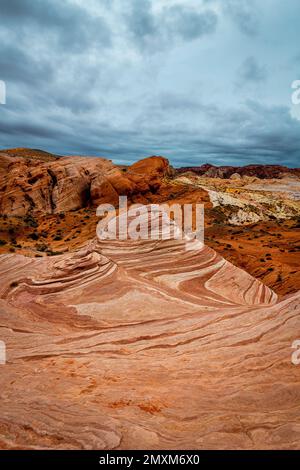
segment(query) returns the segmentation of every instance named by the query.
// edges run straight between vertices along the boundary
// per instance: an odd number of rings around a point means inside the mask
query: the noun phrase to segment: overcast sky
[[[0,0],[0,79],[7,83],[7,104],[0,106],[0,147],[24,147],[39,148],[60,154],[102,155],[124,164],[154,154],[167,156],[174,166],[199,165],[206,162],[217,164],[279,163],[299,167],[300,155],[300,105],[291,105],[292,81],[300,78],[300,0],[48,0]]]

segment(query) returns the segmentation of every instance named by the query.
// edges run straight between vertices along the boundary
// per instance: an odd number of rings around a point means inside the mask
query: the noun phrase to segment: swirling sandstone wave
[[[187,251],[184,240],[101,241],[95,239],[78,252],[52,258],[32,259],[15,255],[3,255],[0,261],[1,281],[1,321],[0,336],[7,344],[7,365],[1,366],[0,443],[1,448],[77,448],[93,449],[176,448],[183,449],[206,448],[300,448],[300,404],[299,369],[291,363],[291,344],[300,334],[300,298],[298,294],[279,302],[275,294],[251,276],[230,264],[208,247],[200,246],[198,250]]]

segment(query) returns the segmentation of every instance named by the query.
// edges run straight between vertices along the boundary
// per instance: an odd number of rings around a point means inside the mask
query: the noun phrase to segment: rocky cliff
[[[157,191],[164,177],[171,173],[171,169],[167,160],[162,157],[150,157],[131,166],[121,168],[104,158],[74,156],[70,157],[52,157],[42,158],[40,151],[36,154],[32,151],[26,153],[16,149],[12,152],[0,152],[0,214],[24,216],[29,213],[33,214],[39,212],[48,214],[80,209],[89,205],[97,205],[103,202],[117,204],[119,195],[128,195],[152,193]]]
[[[294,169],[279,165],[258,165],[236,166],[216,166],[209,164],[204,164],[200,166],[188,167],[183,167],[176,169],[177,174],[185,173],[190,171],[198,175],[213,178],[224,178],[226,179],[236,175],[254,177],[265,179],[281,178],[287,175],[294,175],[300,177],[300,168],[294,168]]]

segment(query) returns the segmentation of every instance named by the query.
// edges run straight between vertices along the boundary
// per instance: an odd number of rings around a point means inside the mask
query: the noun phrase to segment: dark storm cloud
[[[267,77],[267,72],[265,67],[260,65],[254,57],[250,56],[243,62],[238,71],[238,85],[242,86],[248,83],[256,83],[263,82]]]
[[[109,46],[111,42],[110,31],[104,19],[100,17],[94,17],[88,13],[85,9],[71,3],[67,0],[63,2],[58,0],[1,0],[1,17],[2,27],[6,27],[10,30],[14,27],[16,35],[22,35],[24,31],[30,34],[32,29],[39,29],[41,35],[40,40],[43,41],[47,40],[47,35],[54,34],[54,39],[58,40],[61,46],[73,51],[81,52],[83,48],[99,44],[103,46]]]
[[[0,80],[7,81],[7,104],[0,107],[0,148],[23,147],[41,148],[60,154],[102,155],[122,163],[127,163],[152,154],[163,154],[176,166],[199,165],[207,161],[217,164],[280,163],[296,166],[300,156],[300,141],[299,122],[290,115],[288,96],[280,107],[276,102],[276,89],[267,93],[271,98],[268,104],[258,103],[257,90],[261,90],[263,96],[266,87],[274,82],[269,65],[270,56],[253,47],[253,40],[259,40],[259,24],[255,1],[231,0],[209,0],[196,2],[188,0],[178,0],[176,4],[160,0],[103,0],[98,11],[97,2],[86,0],[79,5],[72,0],[1,0],[0,48]],[[292,67],[297,67],[299,50],[295,47],[295,51],[288,51],[287,57],[295,57]],[[298,78],[283,76],[289,93],[291,80]],[[226,29],[231,31],[228,46],[226,42]],[[238,95],[228,96],[231,88]],[[275,61],[275,70],[282,70]]]
[[[26,53],[27,52],[12,44],[1,43],[0,63],[1,79],[9,82],[26,83],[32,85],[36,85],[47,77],[47,79],[51,79],[52,72],[52,68],[50,64],[44,61],[37,60]]]
[[[257,34],[259,29],[258,6],[257,2],[254,0],[223,0],[225,9],[240,29],[244,34],[252,36]]]
[[[31,138],[33,137],[38,139],[43,138],[52,139],[50,138],[57,139],[55,138],[65,137],[66,134],[55,126],[54,125],[51,129],[50,125],[35,123],[27,123],[23,121],[19,121],[16,119],[8,119],[5,124],[0,124],[0,133],[2,136],[9,135],[13,135],[17,136],[24,135],[27,137]]]
[[[151,4],[150,0],[141,1],[137,0],[134,0],[127,2],[128,10],[125,14],[125,18],[127,21],[127,26],[130,33],[135,41],[140,45],[144,45],[148,38],[154,37],[159,31],[159,26],[156,22],[154,17],[151,11]]]
[[[190,165],[198,165],[207,161],[211,163],[222,165],[230,164],[243,165],[252,163],[261,164],[283,164],[291,166],[299,166],[300,156],[300,143],[299,122],[291,119],[288,108],[282,107],[267,107],[252,101],[245,104],[243,112],[232,109],[228,111],[218,110],[219,119],[215,123],[214,129],[218,128],[217,132],[208,131],[200,136],[190,135],[186,142],[186,134],[179,131],[176,135],[176,149],[178,141],[182,141],[182,149],[173,160],[174,164],[181,165],[183,160]]]
[[[288,109],[279,107],[266,108],[255,102],[249,102],[243,112],[235,110],[227,111],[216,109],[210,113],[210,119],[218,116],[213,127],[219,131],[208,130],[199,135],[178,123],[173,125],[166,123],[165,105],[168,97],[163,96],[161,114],[157,110],[157,119],[163,124],[153,133],[149,132],[147,125],[151,116],[146,113],[146,120],[123,130],[115,129],[103,122],[99,125],[91,122],[88,127],[82,127],[75,118],[69,121],[67,127],[61,117],[54,124],[52,120],[39,123],[37,119],[33,122],[27,123],[12,114],[7,114],[6,119],[0,126],[0,139],[4,148],[11,146],[12,138],[16,146],[42,147],[55,153],[62,154],[102,155],[121,163],[131,162],[152,154],[162,154],[169,158],[174,166],[200,165],[205,162],[217,164],[234,164],[239,165],[253,163],[280,163],[296,167],[300,157],[300,141],[299,126],[297,122],[291,122]],[[182,110],[188,106],[195,106],[182,98],[180,102],[169,103],[170,111]],[[208,116],[210,111],[203,106],[202,111]]]
[[[168,47],[172,44],[180,40],[185,41],[192,41],[204,35],[212,33],[215,31],[217,24],[217,15],[212,11],[208,9],[202,12],[199,12],[193,8],[181,5],[169,6],[164,7],[160,13],[153,14],[152,5],[150,0],[130,0],[125,3],[129,7],[124,16],[129,33],[134,42],[139,49],[149,49],[150,51],[161,50],[162,47]]]
[[[180,36],[185,40],[193,40],[207,34],[213,33],[216,29],[217,23],[217,17],[215,13],[209,10],[199,14],[191,9],[177,6],[172,7],[164,10],[165,21],[168,29],[172,34]]]

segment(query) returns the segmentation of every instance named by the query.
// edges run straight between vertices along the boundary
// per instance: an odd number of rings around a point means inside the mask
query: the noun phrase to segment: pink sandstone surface
[[[165,449],[262,449],[300,449],[300,369],[291,363],[291,343],[300,336],[300,294],[293,295],[280,301],[272,290],[224,259],[209,247],[201,245],[197,250],[186,250],[186,240],[103,241],[95,239],[78,252],[59,256],[35,259],[17,255],[2,255],[0,261],[0,336],[7,346],[7,364],[0,367],[0,447],[6,449]]]

